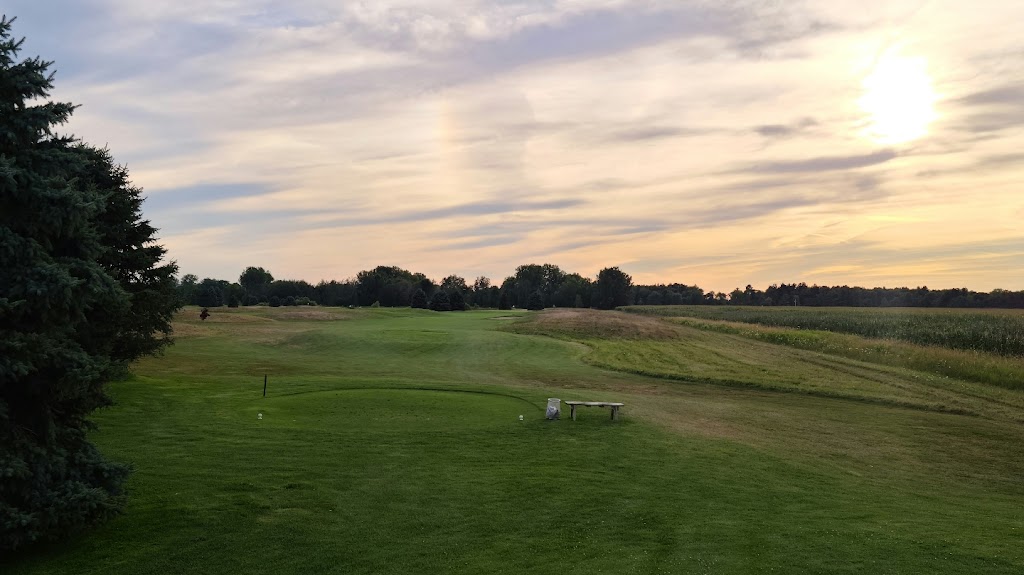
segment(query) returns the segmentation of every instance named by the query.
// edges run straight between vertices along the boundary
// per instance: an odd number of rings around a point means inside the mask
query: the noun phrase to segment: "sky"
[[[642,283],[685,283],[716,291],[776,283],[1024,290],[1024,34],[1024,3],[1017,0],[956,1],[538,0],[291,0],[5,0],[0,11],[17,17],[13,34],[27,37],[21,54],[55,61],[54,99],[80,105],[65,131],[111,151],[145,193],[144,212],[182,272],[234,281],[245,266],[265,266],[278,279],[343,279],[378,265],[396,265],[434,277],[486,275],[499,282],[523,263],[552,263],[587,276],[616,265]]]

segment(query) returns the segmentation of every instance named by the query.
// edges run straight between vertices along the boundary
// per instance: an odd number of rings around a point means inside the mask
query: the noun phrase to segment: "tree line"
[[[609,309],[632,303],[633,279],[616,267],[605,268],[593,279],[574,273],[568,273],[552,264],[518,266],[514,275],[506,278],[499,286],[483,275],[471,281],[457,275],[450,275],[437,282],[424,275],[393,266],[382,266],[358,272],[355,277],[342,281],[324,280],[315,285],[303,280],[277,280],[266,268],[248,266],[235,282],[210,278],[199,279],[195,274],[186,274],[177,283],[177,293],[181,304],[214,307],[225,305],[232,307],[253,305],[288,306],[297,305],[411,307],[445,311],[475,308],[524,309],[543,309],[547,307],[589,307]]]
[[[994,290],[990,292],[971,291],[965,288],[932,290],[926,287],[873,288],[811,285],[804,283],[774,284],[762,290],[748,286],[728,292],[705,291],[698,286],[677,283],[665,284],[634,285],[631,277],[616,267],[602,269],[595,279],[568,272],[553,264],[529,264],[517,267],[514,274],[497,284],[482,275],[471,281],[457,275],[450,275],[439,281],[395,266],[382,266],[358,272],[355,277],[341,281],[322,281],[315,285],[302,280],[276,280],[270,272],[261,267],[247,267],[236,282],[185,275],[178,283],[179,299],[184,304],[210,307],[266,304],[272,306],[295,305],[412,307],[444,311],[476,308],[525,309],[564,307],[608,309],[628,305],[733,305],[766,306],[899,307],[1024,308],[1024,291]]]

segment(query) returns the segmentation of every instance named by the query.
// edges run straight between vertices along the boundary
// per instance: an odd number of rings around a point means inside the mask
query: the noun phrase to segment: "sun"
[[[896,144],[914,140],[926,135],[930,124],[935,118],[934,105],[936,98],[927,69],[927,61],[923,58],[914,58],[887,56],[880,59],[871,72],[864,79],[862,85],[864,92],[859,101],[860,107],[869,115],[869,124],[866,131],[870,138],[881,143]]]

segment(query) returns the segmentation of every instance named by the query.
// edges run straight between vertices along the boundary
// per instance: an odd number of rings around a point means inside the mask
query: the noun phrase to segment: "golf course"
[[[120,574],[695,573],[1024,573],[1024,389],[985,380],[1024,372],[1022,358],[942,349],[889,340],[866,352],[860,336],[831,334],[840,345],[786,344],[783,328],[595,310],[433,312],[416,308],[216,307],[204,322],[197,307],[185,307],[174,320],[175,343],[162,354],[135,363],[132,377],[107,386],[115,405],[96,412],[90,437],[107,457],[133,466],[124,514],[68,541],[37,546],[0,565],[4,575]],[[580,408],[577,419],[546,420],[547,399],[624,402],[616,422],[605,408]],[[961,379],[921,367],[933,351],[940,363],[953,357],[985,367],[983,377]],[[914,362],[875,360],[913,349]]]

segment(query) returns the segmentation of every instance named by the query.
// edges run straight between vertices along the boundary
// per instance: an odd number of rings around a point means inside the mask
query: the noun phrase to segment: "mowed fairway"
[[[204,323],[191,307],[177,321],[177,342],[164,356],[140,362],[134,379],[109,386],[117,405],[97,413],[94,440],[109,457],[135,465],[126,514],[68,543],[39,548],[0,565],[4,574],[297,573],[1024,573],[1024,402],[1020,391],[923,375],[616,312],[547,312],[524,319],[521,312],[438,313],[404,309],[259,308],[219,309]],[[578,421],[547,422],[543,412],[546,398],[625,401],[623,421],[610,422],[606,410],[582,410]],[[262,398],[263,374],[270,374],[267,398]]]

